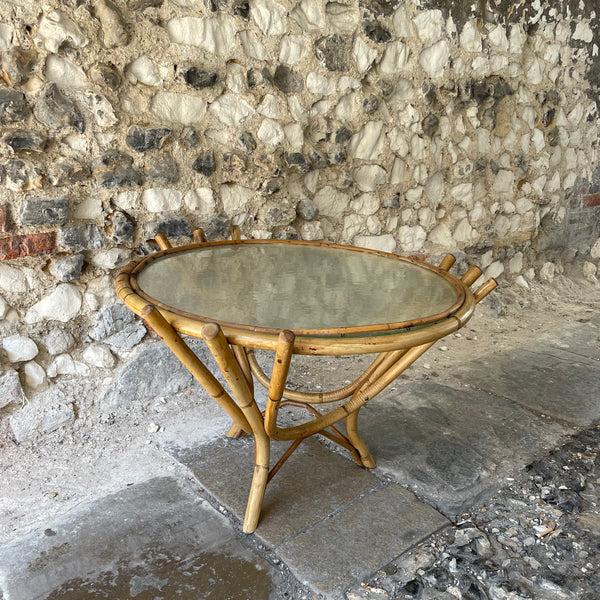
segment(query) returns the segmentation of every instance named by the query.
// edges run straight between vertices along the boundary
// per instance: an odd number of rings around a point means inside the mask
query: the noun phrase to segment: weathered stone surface
[[[296,210],[299,216],[306,220],[310,221],[315,219],[319,214],[319,209],[315,203],[311,200],[307,198],[303,198],[297,205]]]
[[[435,78],[439,77],[443,74],[449,58],[450,52],[448,44],[445,40],[442,40],[421,51],[419,58],[419,62],[422,67],[430,77]]]
[[[0,408],[3,408],[11,403],[20,404],[25,404],[26,398],[22,389],[17,371],[9,369],[0,376]]]
[[[164,184],[175,184],[180,178],[179,166],[173,156],[164,152],[163,154],[149,158],[147,163],[144,167],[144,172],[145,178],[149,181]]]
[[[143,323],[137,321],[124,327],[122,330],[115,333],[104,339],[104,343],[105,343],[112,347],[127,350],[131,349],[141,342],[147,332],[147,331]]]
[[[73,336],[67,331],[57,328],[53,328],[43,339],[42,341],[48,353],[53,356],[64,353],[73,347],[75,343]]]
[[[55,259],[50,266],[50,272],[59,280],[65,282],[70,282],[80,277],[84,263],[84,256],[81,254],[73,254],[75,255]]]
[[[349,152],[350,156],[358,159],[373,160],[379,157],[384,148],[385,138],[385,134],[382,121],[369,121],[350,139]]]
[[[103,87],[107,87],[112,90],[117,90],[121,83],[121,77],[115,68],[111,65],[102,63],[98,63],[91,68],[89,74],[91,80],[95,83]]]
[[[288,225],[296,219],[296,210],[289,206],[283,206],[278,202],[267,202],[260,210],[258,214],[259,219],[264,223],[267,228],[280,227]]]
[[[174,216],[170,217],[166,217],[152,221],[146,224],[144,231],[146,239],[153,239],[158,232],[164,233],[169,238],[192,237],[192,230],[188,222],[184,218]]]
[[[62,283],[50,294],[32,306],[25,315],[25,322],[30,323],[35,323],[44,320],[54,320],[63,322],[67,322],[79,315],[82,304],[81,292],[72,284],[66,283]]]
[[[196,89],[202,89],[214,87],[218,80],[218,76],[216,72],[204,70],[197,67],[191,67],[184,73],[184,79],[187,84]]]
[[[301,92],[304,88],[304,80],[302,76],[299,72],[295,71],[284,65],[279,65],[276,69],[273,76],[273,84],[284,93],[293,94]]]
[[[286,8],[273,0],[255,0],[250,7],[250,14],[263,34],[268,36],[273,35],[281,35],[285,33],[287,29],[286,22]]]
[[[345,71],[349,69],[350,65],[349,60],[352,50],[352,37],[338,34],[326,36],[320,38],[315,41],[315,54],[318,60],[330,71]]]
[[[92,163],[92,173],[98,185],[102,187],[109,188],[120,186],[129,187],[141,185],[142,181],[141,173],[133,166],[133,158],[127,154],[114,150],[110,150],[94,160]]]
[[[132,126],[128,131],[126,138],[127,145],[138,152],[146,152],[150,150],[161,148],[172,132],[171,130],[166,128],[152,129],[146,128],[139,126]]]
[[[27,113],[28,105],[24,94],[12,89],[0,88],[0,124],[4,125],[20,121],[24,119]]]
[[[210,219],[204,228],[207,238],[211,240],[227,238],[229,236],[231,225],[231,220],[227,218],[219,216],[215,216]]]
[[[319,211],[320,215],[330,217],[339,218],[348,207],[350,202],[350,196],[341,192],[330,186],[326,186],[317,192],[314,197],[313,200]]]
[[[119,303],[104,307],[97,312],[96,319],[96,323],[89,334],[92,339],[98,342],[123,329],[128,325],[134,322],[136,316],[124,305]]]
[[[29,291],[30,285],[26,273],[22,270],[0,263],[0,288],[10,292],[15,292],[20,293]]]
[[[57,129],[64,126],[71,126],[81,133],[85,131],[85,122],[80,110],[74,102],[59,90],[56,84],[50,83],[46,88],[43,96],[37,103],[34,111],[36,118],[53,129]]]
[[[81,226],[61,229],[58,235],[58,243],[63,249],[78,252],[84,250],[98,249],[104,247],[105,243],[103,234],[100,228],[95,225],[85,225]]]
[[[50,225],[54,224],[63,225],[67,223],[70,219],[70,201],[66,198],[59,198],[55,199],[42,200],[30,199],[24,199],[21,203],[19,214],[21,224],[26,226],[31,225]]]
[[[361,247],[392,253],[396,250],[396,241],[391,234],[386,234],[384,235],[358,236],[354,238],[354,245]]]
[[[6,187],[10,190],[17,192],[24,192],[42,188],[42,172],[38,167],[27,161],[21,160],[9,160],[4,165],[4,171],[6,183]]]

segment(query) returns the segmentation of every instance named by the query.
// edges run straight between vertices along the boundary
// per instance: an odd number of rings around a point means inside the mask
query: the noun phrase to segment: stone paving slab
[[[362,410],[359,420],[359,431],[376,460],[380,471],[391,476],[400,484],[414,491],[446,515],[455,515],[489,495],[502,484],[504,478],[518,471],[567,433],[570,429],[535,416],[511,402],[484,392],[454,388],[430,382],[414,382],[399,387],[397,391],[384,393]]]
[[[563,333],[557,332],[548,335],[547,341],[539,342],[514,350],[498,352],[470,362],[455,369],[452,376],[463,385],[468,385],[496,394],[528,408],[536,413],[550,416],[580,426],[588,426],[600,418],[600,357],[590,358],[586,355],[594,352],[594,328],[566,328]],[[568,340],[569,349],[558,347],[559,340]]]
[[[355,500],[360,495],[375,488],[378,484],[377,478],[366,469],[358,467],[354,462],[326,448],[313,437],[305,440],[268,485],[265,496],[259,524],[256,534],[269,544],[274,545],[316,523]],[[167,447],[167,451],[183,464],[190,468],[202,486],[220,502],[229,508],[243,521],[253,472],[254,448],[253,438],[245,436],[240,439],[223,438],[210,443],[192,448]],[[272,466],[289,444],[273,442],[271,464]]]
[[[597,322],[591,321],[584,324],[566,327],[550,332],[545,333],[537,339],[534,348],[540,346],[556,348],[600,362],[600,315],[596,318]]]
[[[391,484],[364,496],[337,514],[280,545],[277,549],[277,553],[299,579],[332,600],[345,600],[344,591],[415,545],[420,541],[450,523],[442,515],[430,507],[418,501],[412,493],[395,484]]]
[[[68,513],[46,527],[10,544],[0,548],[0,596],[8,600],[82,600],[94,598],[170,598],[189,597],[192,592],[195,600],[222,598],[241,600],[277,597],[278,575],[266,561],[252,552],[239,541],[227,520],[205,502],[189,492],[183,492],[173,478],[154,479],[128,488]]]

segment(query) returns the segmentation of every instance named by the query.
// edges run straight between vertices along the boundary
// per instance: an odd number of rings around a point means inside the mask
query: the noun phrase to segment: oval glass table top
[[[374,332],[390,329],[389,324],[405,326],[430,324],[447,316],[459,308],[464,300],[462,289],[448,277],[422,265],[365,250],[327,245],[282,242],[232,243],[203,246],[169,253],[143,264],[134,276],[136,287],[142,295],[169,309],[206,320],[272,330],[289,329],[297,331],[314,330],[333,330],[372,327]]]

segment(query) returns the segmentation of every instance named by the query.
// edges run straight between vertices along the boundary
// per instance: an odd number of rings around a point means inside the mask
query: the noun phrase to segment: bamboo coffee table
[[[119,297],[156,332],[193,375],[234,420],[227,435],[234,438],[246,433],[255,437],[255,467],[243,527],[246,534],[256,530],[267,483],[306,437],[319,433],[347,449],[357,464],[372,469],[376,464],[356,429],[359,409],[391,383],[439,339],[458,330],[470,319],[476,304],[498,285],[491,278],[472,294],[469,287],[482,273],[473,266],[459,279],[447,273],[455,259],[448,254],[438,267],[378,251],[317,242],[266,240],[241,240],[238,228],[233,228],[231,241],[207,242],[201,229],[194,233],[195,243],[174,249],[162,233],[156,238],[161,250],[131,263],[122,269],[115,284]],[[325,393],[294,391],[285,387],[292,355],[350,355],[376,353],[376,358],[361,376],[344,388]],[[231,396],[186,344],[181,334],[204,339],[230,389]],[[307,408],[307,421],[300,426],[278,426],[278,411],[286,404]],[[275,353],[271,376],[264,372],[255,358],[254,349],[269,350]],[[270,469],[270,440],[292,442],[280,460]],[[264,414],[255,403],[254,378],[269,390]],[[345,434],[334,425],[344,420]],[[339,403],[324,412],[323,407],[333,402]]]

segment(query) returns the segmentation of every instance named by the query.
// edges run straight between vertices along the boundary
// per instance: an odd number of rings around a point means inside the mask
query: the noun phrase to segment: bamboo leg
[[[268,398],[264,421],[267,434],[271,437],[276,434],[278,428],[276,422],[280,403],[284,391],[293,352],[293,347],[295,336],[290,330],[284,330],[279,335],[273,370],[268,393]]]
[[[222,386],[207,368],[190,349],[179,335],[153,305],[147,305],[142,311],[142,317],[163,340],[177,357],[206,390],[224,409],[234,421],[236,427],[248,433],[252,432],[250,425],[241,409],[225,391]]]
[[[255,464],[253,478],[244,520],[243,529],[244,533],[253,533],[257,527],[269,473],[270,449],[270,441],[265,431],[261,413],[249,389],[245,376],[234,355],[219,325],[214,323],[203,326],[202,335],[240,406],[252,429],[255,439]]]
[[[172,246],[167,237],[164,233],[160,232],[155,235],[155,240],[159,246],[161,250],[164,250],[172,248]]]
[[[196,229],[193,233],[193,236],[196,243],[200,245],[201,244],[206,243],[207,240],[203,228],[198,228],[200,229]]]
[[[243,347],[234,345],[230,346],[243,372],[251,392],[252,394],[254,391],[254,383],[252,373],[246,353]]]
[[[350,442],[358,452],[363,466],[371,469],[376,467],[376,462],[359,434],[357,425],[359,409],[350,414],[345,420],[347,435]]]

